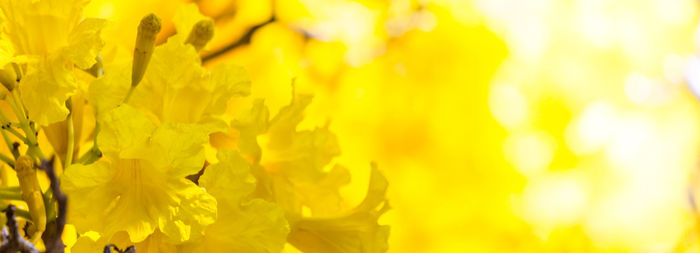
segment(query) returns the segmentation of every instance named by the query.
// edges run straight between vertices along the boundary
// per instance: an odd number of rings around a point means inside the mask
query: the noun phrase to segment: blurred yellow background
[[[391,225],[390,252],[694,252],[700,250],[692,202],[700,190],[696,178],[700,121],[697,98],[691,93],[685,78],[700,72],[700,63],[693,65],[697,49],[698,2],[691,0],[421,0],[237,0],[194,0],[205,15],[215,18],[218,30],[209,48],[202,53],[210,67],[222,61],[233,61],[247,68],[253,79],[252,98],[265,98],[273,113],[291,100],[291,81],[295,79],[297,90],[316,94],[302,128],[327,124],[338,135],[343,153],[336,161],[352,169],[353,182],[342,191],[351,207],[365,196],[370,161],[376,161],[391,183],[388,197],[393,207],[379,222]],[[107,40],[133,43],[138,19],[152,11],[168,21],[183,2],[159,0],[93,0],[86,15],[108,18],[113,22],[104,35]],[[222,50],[254,29],[249,41],[231,50]],[[231,102],[231,114],[244,109],[245,99]],[[161,34],[161,41],[175,32],[169,23]]]

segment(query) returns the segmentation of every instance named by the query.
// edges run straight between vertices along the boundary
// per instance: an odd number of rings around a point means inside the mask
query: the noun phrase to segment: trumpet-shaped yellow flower
[[[312,97],[308,95],[296,95],[291,103],[287,106],[282,108],[276,116],[267,123],[267,130],[263,136],[261,164],[270,174],[275,184],[275,195],[281,201],[280,205],[288,212],[300,213],[304,206],[309,207],[314,215],[334,214],[341,210],[341,198],[337,190],[350,181],[348,170],[340,166],[335,166],[329,171],[323,170],[333,158],[341,153],[336,136],[326,127],[317,128],[313,130],[296,131],[297,125],[303,120],[305,108],[310,104]],[[241,139],[248,138],[242,134]]]
[[[293,228],[288,239],[291,244],[306,253],[341,252],[360,252],[377,253],[386,252],[388,248],[387,241],[390,227],[377,224],[377,220],[389,207],[384,197],[388,184],[385,177],[373,166],[371,175],[368,193],[362,203],[351,211],[332,217],[326,217],[314,218],[304,217],[291,221]]]
[[[216,200],[204,190],[184,177],[201,170],[204,163],[203,146],[208,140],[208,134],[196,125],[169,123],[157,126],[139,111],[127,105],[123,105],[103,115],[100,122],[103,127],[97,138],[106,158],[89,165],[75,164],[67,169],[62,179],[64,190],[71,199],[80,200],[72,202],[69,208],[69,222],[74,224],[80,232],[93,231],[101,233],[103,237],[108,238],[120,231],[125,231],[132,242],[141,242],[157,229],[166,235],[174,242],[181,242],[201,235],[205,227],[214,222],[216,215]]]
[[[101,238],[95,241],[87,237],[82,237],[73,249],[76,252],[93,252],[101,250],[103,246],[112,243],[122,248],[133,244],[138,252],[246,252],[257,253],[280,252],[284,246],[290,229],[285,218],[283,210],[275,204],[261,199],[249,199],[255,187],[255,179],[250,172],[248,161],[241,157],[237,151],[227,150],[219,150],[217,157],[220,162],[206,167],[204,174],[199,178],[199,184],[217,199],[217,220],[206,228],[204,236],[179,244],[170,240],[161,231],[156,231],[145,240],[134,244],[126,237],[122,234],[118,234],[108,240]]]
[[[358,207],[350,210],[344,210],[338,189],[350,181],[348,170],[337,164],[328,171],[324,169],[340,151],[336,137],[325,127],[312,130],[298,131],[297,126],[303,119],[305,110],[311,101],[311,95],[296,95],[290,104],[282,109],[273,119],[268,121],[268,111],[261,101],[255,101],[251,110],[230,124],[239,131],[238,148],[252,157],[255,163],[261,154],[260,163],[264,168],[262,173],[256,175],[260,179],[257,194],[274,200],[283,208],[290,223],[291,231],[287,240],[303,252],[383,252],[387,251],[388,226],[380,226],[376,221],[389,208],[385,198],[387,181],[373,165],[369,189],[365,199]],[[311,210],[311,217],[306,216],[301,212],[305,206]],[[262,135],[262,140],[259,144],[257,135]]]
[[[205,188],[217,199],[219,215],[217,221],[206,229],[206,235],[199,240],[195,240],[180,247],[185,252],[248,252],[255,253],[280,252],[285,243],[289,229],[284,213],[280,207],[273,203],[260,199],[247,200],[246,197],[255,189],[255,180],[249,170],[248,162],[235,151],[225,150],[220,150],[218,154],[219,163],[207,167],[199,181],[201,186]]]
[[[45,125],[65,119],[68,113],[65,102],[70,95],[74,93],[77,87],[76,77],[73,73],[74,66],[84,69],[88,68],[95,63],[95,59],[104,44],[99,34],[106,24],[106,20],[89,18],[82,19],[82,9],[90,1],[80,0],[1,0],[0,5],[4,17],[3,22],[4,27],[0,45],[0,63],[2,68],[6,63],[14,62],[20,64],[21,78],[19,89],[30,119],[41,125]]]

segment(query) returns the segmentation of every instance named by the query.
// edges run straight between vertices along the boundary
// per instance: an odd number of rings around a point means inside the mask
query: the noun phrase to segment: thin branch
[[[67,198],[60,189],[60,183],[55,173],[53,165],[53,159],[49,160],[43,160],[40,168],[45,171],[50,181],[50,187],[57,202],[58,212],[56,220],[49,223],[55,226],[47,226],[47,230],[42,238],[46,247],[46,253],[63,253],[65,246],[62,241],[61,236],[63,232],[66,222],[67,206],[68,202]]]
[[[135,253],[136,251],[135,247],[132,245],[133,246],[129,246],[123,250],[120,250],[117,246],[113,244],[108,244],[110,245],[106,245],[103,251],[105,253],[112,253],[112,249],[113,249],[118,253]]]
[[[259,29],[266,25],[276,21],[274,14],[273,16],[266,21],[260,24],[256,25],[252,27],[241,37],[237,40],[203,57],[202,58],[202,62],[206,62],[211,60],[233,50],[237,48],[250,43],[253,34]]]
[[[13,205],[9,205],[4,211],[6,214],[7,220],[6,224],[10,232],[7,235],[8,240],[3,240],[4,245],[0,246],[0,253],[23,252],[36,253],[40,253],[34,246],[34,245],[27,241],[21,236],[17,221],[15,219],[15,215],[16,207]]]

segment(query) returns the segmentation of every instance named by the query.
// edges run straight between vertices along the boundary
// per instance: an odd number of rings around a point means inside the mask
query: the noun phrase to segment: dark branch
[[[276,21],[274,14],[270,19],[260,24],[256,25],[252,27],[241,37],[237,40],[203,57],[202,58],[202,62],[206,62],[220,56],[237,48],[250,43],[253,34],[259,29],[266,25]]]
[[[50,181],[50,187],[54,197],[57,202],[58,212],[56,220],[50,223],[50,226],[47,226],[47,230],[42,238],[46,247],[46,253],[63,253],[65,246],[62,241],[61,237],[66,223],[67,205],[67,198],[60,189],[60,183],[55,173],[53,165],[53,159],[48,161],[44,160],[41,165],[40,168],[45,171]]]
[[[120,250],[117,246],[113,244],[108,244],[110,245],[106,245],[103,251],[103,253],[112,253],[112,249],[113,249],[118,253],[135,253],[136,251],[136,250],[134,246],[129,246],[123,250]]]
[[[9,230],[9,234],[7,234],[7,240],[3,239],[3,243],[0,247],[0,253],[12,253],[16,252],[35,253],[40,253],[34,246],[34,245],[27,241],[21,236],[17,221],[16,222],[15,217],[16,207],[13,205],[9,205],[4,211],[6,214],[7,220],[6,224]]]

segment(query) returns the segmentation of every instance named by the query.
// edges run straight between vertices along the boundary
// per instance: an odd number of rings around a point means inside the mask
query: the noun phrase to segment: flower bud
[[[11,64],[7,64],[4,68],[0,69],[0,83],[9,90],[12,91],[17,85],[17,76],[15,71]]]
[[[149,14],[142,19],[138,28],[137,37],[134,52],[132,71],[132,87],[137,86],[143,77],[154,49],[156,37],[161,29],[161,20],[154,14]]]
[[[208,19],[203,19],[205,20],[201,20],[194,25],[186,41],[187,44],[193,45],[197,52],[199,51],[206,46],[206,45],[212,38],[214,34],[214,24],[212,20]]]
[[[25,156],[19,156],[15,163],[15,167],[21,190],[23,199],[27,204],[32,221],[32,224],[29,228],[29,235],[34,239],[44,231],[47,221],[45,205],[37,177],[37,171],[32,158]]]

